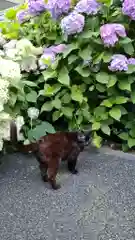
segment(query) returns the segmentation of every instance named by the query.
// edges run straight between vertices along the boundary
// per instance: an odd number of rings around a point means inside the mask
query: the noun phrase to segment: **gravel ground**
[[[86,151],[80,155],[78,163],[79,174],[76,176],[71,175],[66,169],[65,164],[62,165],[57,179],[62,183],[62,188],[57,191],[51,190],[48,184],[41,181],[40,174],[37,163],[33,156],[26,156],[16,154],[4,157],[3,162],[0,166],[0,240],[82,240],[135,240],[135,161],[129,157],[125,159],[121,158],[112,154],[108,154],[91,152]]]

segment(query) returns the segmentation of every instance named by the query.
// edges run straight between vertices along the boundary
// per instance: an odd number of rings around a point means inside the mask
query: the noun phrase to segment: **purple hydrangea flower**
[[[120,54],[116,54],[112,56],[111,62],[109,68],[108,66],[109,70],[114,71],[121,71],[119,72],[123,71],[127,71],[128,69],[128,60],[124,55]]]
[[[135,58],[129,58],[128,60],[128,64],[135,65]]]
[[[77,13],[77,12],[73,12],[71,13],[67,16],[62,19],[61,22],[61,28],[64,34],[68,36],[69,35],[70,35],[82,32],[83,28],[84,28],[85,20],[84,16],[80,14]]]
[[[101,6],[100,3],[99,3],[95,0],[80,0],[77,4],[74,10],[78,12],[79,13],[84,13],[88,15],[93,15],[97,14],[98,11],[100,6]]]
[[[43,70],[48,68],[48,64],[44,63],[43,59],[44,60],[47,60],[51,63],[53,64],[55,61],[55,54],[51,51],[48,50],[50,49],[45,49],[44,53],[43,54],[39,60],[38,62],[40,70]]]
[[[71,5],[71,0],[48,0],[48,2],[47,7],[51,14],[54,19],[56,19],[62,15],[64,13],[68,13],[69,10]]]
[[[33,15],[37,15],[42,12],[46,10],[47,8],[47,3],[46,5],[44,0],[28,0],[28,7],[29,13]]]
[[[66,45],[64,44],[60,44],[56,46],[52,46],[49,48],[53,53],[57,54],[61,53],[66,49]]]
[[[124,0],[122,6],[122,10],[123,14],[127,15],[128,16],[133,20],[135,20],[135,1],[133,0]]]
[[[115,42],[118,42],[118,36],[122,37],[126,37],[126,32],[124,26],[121,24],[117,24],[113,23],[115,24],[106,24],[100,27],[100,33],[102,40],[103,41],[105,46],[110,47],[108,46],[113,46],[117,43]]]
[[[31,16],[30,15],[28,11],[29,10],[22,10],[18,12],[16,16],[16,17],[20,24],[25,22],[29,20]]]

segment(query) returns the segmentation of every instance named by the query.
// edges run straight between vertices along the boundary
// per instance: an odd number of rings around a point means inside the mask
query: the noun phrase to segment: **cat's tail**
[[[22,143],[18,142],[17,133],[17,128],[16,124],[14,120],[12,120],[10,124],[10,140],[14,150],[18,152],[24,153],[35,152],[37,151],[38,147],[38,143],[36,142],[25,145]]]

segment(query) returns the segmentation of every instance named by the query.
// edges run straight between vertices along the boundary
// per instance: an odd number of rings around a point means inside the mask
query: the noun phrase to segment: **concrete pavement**
[[[120,156],[102,152],[96,152],[86,151],[80,155],[78,164],[79,176],[74,176],[68,173],[64,163],[61,167],[58,177],[62,183],[62,188],[57,191],[53,191],[49,188],[48,184],[41,181],[37,162],[33,156],[27,156],[15,154],[10,156],[5,156],[0,167],[0,240],[82,240],[135,240],[135,158],[130,155],[124,159],[123,155]]]

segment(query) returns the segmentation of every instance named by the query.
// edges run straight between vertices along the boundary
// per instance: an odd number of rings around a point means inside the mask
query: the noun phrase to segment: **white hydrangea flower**
[[[5,43],[3,47],[4,49],[5,50],[10,49],[14,49],[16,46],[17,40],[13,40],[15,39],[11,40],[7,43],[6,44]]]
[[[3,139],[0,138],[0,151],[2,151],[3,147]]]
[[[17,50],[18,50],[20,55],[25,56],[27,56],[29,54],[37,55],[41,55],[43,51],[43,48],[41,47],[37,48],[34,46],[33,45],[28,39],[22,39],[18,41],[16,45]]]
[[[30,144],[30,141],[27,139],[26,139],[23,144],[26,145]]]
[[[0,45],[2,48],[5,43],[6,45],[6,41],[3,35],[0,33]]]
[[[0,73],[2,77],[3,78],[11,80],[20,80],[21,78],[21,73],[19,64],[11,60],[7,60],[7,59],[0,58]]]
[[[19,116],[19,114],[16,118],[16,122],[15,120],[16,124],[17,130],[17,137],[19,141],[24,140],[24,137],[22,133],[20,133],[21,129],[24,124],[24,120],[23,116]]]
[[[39,115],[39,110],[37,108],[33,107],[32,107],[30,108],[29,108],[27,112],[30,119],[37,119]]]
[[[0,115],[0,141],[4,139],[5,140],[10,140],[10,125],[11,117],[8,113],[4,112],[1,112]],[[3,140],[1,143],[2,145]]]
[[[5,55],[4,51],[0,50],[0,55],[1,57],[5,56]]]
[[[20,64],[22,72],[23,71],[29,72],[32,71],[36,71],[37,69],[37,60],[35,56],[30,56],[26,58],[23,58]]]
[[[3,112],[0,113],[0,121],[10,121],[11,120],[11,116],[7,113],[3,111]]]
[[[3,134],[3,139],[9,141],[10,141],[10,121],[6,122],[8,123],[3,124],[3,133],[2,136]]]
[[[7,49],[5,52],[6,55],[9,59],[14,60],[15,60],[18,54],[18,53],[17,49]]]
[[[3,107],[4,109],[3,105],[6,104],[9,99],[9,91],[8,86],[9,88],[9,82],[3,79],[0,79],[0,112],[3,111]],[[1,115],[0,118],[1,120]]]

